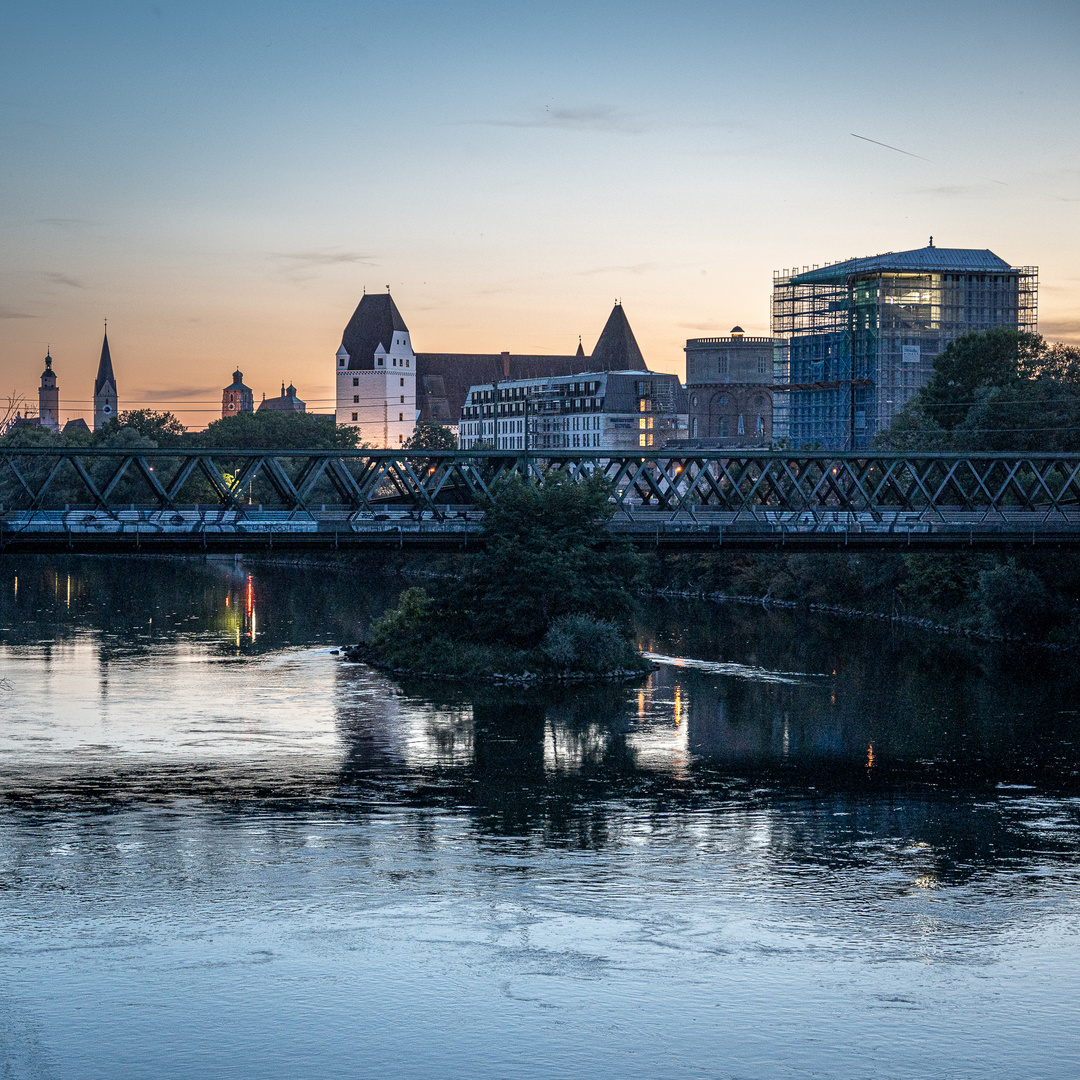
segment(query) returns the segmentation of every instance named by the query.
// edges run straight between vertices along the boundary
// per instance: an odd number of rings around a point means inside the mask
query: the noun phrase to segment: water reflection
[[[650,650],[667,660],[642,684],[540,692],[393,680],[332,655],[330,646],[355,638],[401,585],[358,569],[204,561],[24,560],[5,564],[0,614],[0,969],[7,1026],[0,1033],[0,1065],[15,1076],[355,1076],[358,1064],[380,1076],[580,1076],[697,1076],[729,1060],[740,1075],[886,1075],[1068,1076],[1074,1016],[1080,822],[1077,686],[1072,660],[984,647],[871,624],[688,602],[649,604],[640,631]],[[504,1043],[517,1055],[478,1061],[474,1048]],[[26,1068],[12,1064],[17,1043],[44,1051]]]

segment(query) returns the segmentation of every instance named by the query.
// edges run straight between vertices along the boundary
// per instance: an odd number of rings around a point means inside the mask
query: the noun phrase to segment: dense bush
[[[601,673],[633,665],[636,655],[624,635],[614,623],[578,614],[566,614],[552,621],[541,643],[541,650],[556,668],[587,673]]]

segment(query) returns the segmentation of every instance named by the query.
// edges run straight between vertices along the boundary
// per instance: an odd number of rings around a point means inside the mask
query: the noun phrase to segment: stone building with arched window
[[[750,448],[768,446],[773,438],[773,402],[772,398],[774,343],[773,337],[747,337],[741,327],[735,326],[727,337],[691,339],[686,342],[686,388],[689,410],[688,440],[716,448]]]

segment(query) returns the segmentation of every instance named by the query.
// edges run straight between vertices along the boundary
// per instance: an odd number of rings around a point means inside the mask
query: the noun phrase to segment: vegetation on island
[[[514,478],[502,486],[497,502],[487,507],[482,550],[461,558],[428,588],[411,587],[402,594],[397,606],[372,625],[367,644],[378,662],[392,669],[451,676],[532,675],[541,676],[576,675],[598,676],[647,670],[633,643],[632,624],[636,591],[643,579],[645,563],[631,548],[613,543],[606,526],[613,512],[608,485],[598,477],[581,483],[557,478],[540,487]]]

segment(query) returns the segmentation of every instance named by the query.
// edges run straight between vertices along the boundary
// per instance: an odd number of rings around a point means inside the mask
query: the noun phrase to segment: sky
[[[313,411],[332,411],[334,353],[362,291],[391,289],[418,351],[563,353],[592,348],[616,297],[621,300],[650,367],[683,375],[685,339],[727,333],[737,322],[749,333],[767,334],[773,271],[922,246],[989,248],[1012,264],[1040,266],[1040,330],[1048,339],[1080,342],[1080,6],[1075,1],[908,3],[679,2],[359,2],[0,2],[0,397],[20,392],[33,402],[47,347],[58,375],[62,418],[91,415],[92,387],[106,318],[122,408],[168,408],[196,427],[220,415],[221,390],[238,366],[258,400],[291,380]]]

